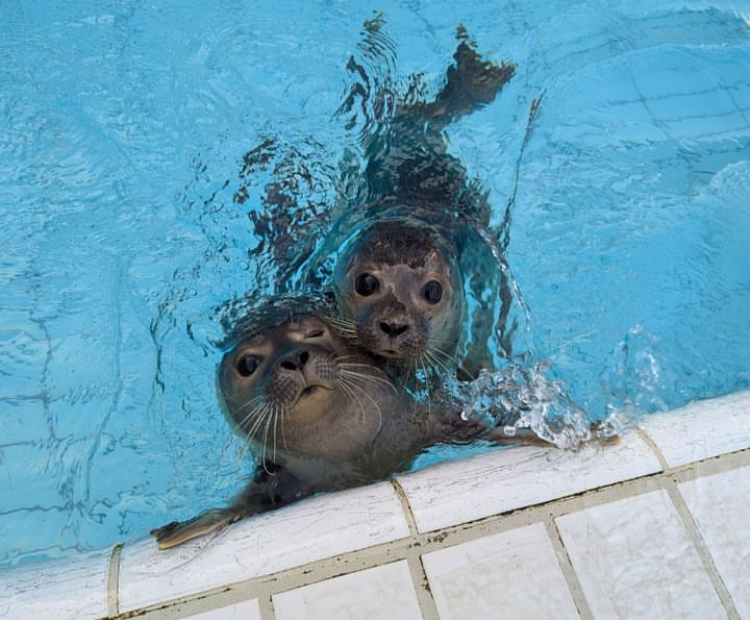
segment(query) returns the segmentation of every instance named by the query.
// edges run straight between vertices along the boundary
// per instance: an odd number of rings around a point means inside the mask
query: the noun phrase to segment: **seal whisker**
[[[268,469],[266,462],[267,463],[266,455],[268,443],[268,435],[270,428],[270,424],[273,416],[270,412],[266,417],[266,421],[264,431],[261,456],[264,470],[269,474],[273,473]]]
[[[438,347],[429,347],[432,352],[443,357],[443,358],[448,360],[456,364],[460,363],[456,356],[450,354],[446,351]]]
[[[443,350],[435,347],[428,347],[428,351],[433,355],[433,359],[437,360],[439,355],[445,363],[445,361],[449,362],[457,368],[460,366],[460,361],[456,357],[449,354]],[[452,374],[449,370],[447,374]]]
[[[255,425],[258,419],[262,417],[264,411],[268,405],[267,403],[259,403],[245,416],[239,426],[243,431],[247,430],[249,435]]]
[[[360,413],[360,423],[364,425],[366,414],[365,410],[360,400],[357,396],[349,386],[348,381],[345,377],[340,377],[337,381],[337,386],[341,388],[344,393],[354,402],[359,409]]]
[[[440,358],[436,355],[434,350],[427,349],[425,352],[425,356],[432,366],[436,367],[444,372],[449,376],[453,374],[446,364],[440,360]]]
[[[339,366],[350,367],[362,367],[370,369],[374,373],[376,373],[383,376],[387,376],[386,373],[379,368],[367,363],[345,362],[340,361],[345,358],[339,358]]]
[[[327,320],[339,328],[343,328],[348,329],[352,331],[356,331],[357,325],[356,321],[351,320],[343,317],[327,317]]]
[[[242,413],[247,408],[252,406],[251,410],[242,420],[238,425],[242,428],[247,420],[252,417],[257,408],[257,404],[263,401],[265,397],[263,395],[259,395],[249,400],[244,404],[238,408],[238,413]]]
[[[286,437],[285,430],[285,417],[287,416],[284,416],[282,411],[280,409],[278,414],[281,420],[281,429],[282,439],[285,448],[289,445]]]
[[[338,368],[340,373],[346,376],[357,377],[370,381],[385,385],[395,393],[397,393],[396,389],[392,382],[380,377],[359,372],[352,370],[342,368]]]
[[[426,400],[428,410],[428,414],[431,418],[431,400],[429,392],[428,392]],[[422,364],[426,377],[428,372],[428,370],[422,355],[420,355],[419,360]],[[432,368],[429,369],[429,374],[432,374]]]
[[[256,403],[247,415],[241,421],[238,426],[243,430],[245,430],[245,426],[251,419],[257,415],[260,410],[262,410],[265,405],[262,401],[262,398],[256,398],[258,399],[253,399]],[[241,408],[244,409],[245,405]]]
[[[259,412],[257,417],[250,429],[248,431],[246,437],[248,441],[255,441],[257,440],[255,436],[262,426],[262,424],[268,414],[269,408],[270,407],[267,403]]]
[[[274,409],[271,416],[273,420],[273,436],[272,457],[274,462],[276,462],[277,435],[277,428],[279,416],[277,411],[278,410]]]
[[[382,413],[379,405],[375,399],[362,387],[356,384],[352,377],[347,379],[349,387],[359,390],[366,398],[367,398],[371,401],[375,408],[377,412],[378,416],[378,430],[382,425]]]

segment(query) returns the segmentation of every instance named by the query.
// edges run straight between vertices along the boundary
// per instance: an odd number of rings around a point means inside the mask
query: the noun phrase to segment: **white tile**
[[[397,477],[411,504],[419,531],[424,532],[471,521],[574,494],[593,488],[661,471],[659,462],[643,440],[634,433],[627,433],[617,445],[589,446],[577,452],[566,451],[554,448],[518,447],[500,450],[461,461],[442,464],[415,473]]]
[[[659,448],[670,467],[674,467],[738,450],[750,448],[750,391],[744,391],[713,399],[694,402],[682,408],[667,412],[644,417],[639,425],[652,439]]]
[[[261,620],[260,610],[257,598],[239,603],[184,617],[184,620]]]
[[[215,535],[168,550],[158,551],[155,541],[148,539],[124,546],[120,574],[120,607],[122,612],[220,587],[227,584],[274,573],[338,554],[387,542],[408,536],[409,532],[399,500],[389,482],[315,497],[277,511],[246,519],[228,527]]]
[[[273,601],[276,620],[423,620],[407,563],[402,561],[346,575],[275,595]]]
[[[594,617],[603,620],[624,618],[650,620],[694,619],[698,620],[726,618],[723,607],[702,565],[697,551],[689,538],[683,523],[665,491],[658,491],[609,503],[560,517],[556,520],[563,540]]]
[[[85,620],[107,616],[107,581],[109,561],[111,550],[89,553],[64,559],[32,564],[0,571],[0,618],[32,618],[40,620]]]
[[[750,467],[743,468],[682,483],[678,486],[697,524],[702,537],[711,555],[716,567],[742,618],[750,618]]]
[[[553,620],[578,620],[579,616],[544,526],[538,523],[423,555],[422,559],[441,620],[464,620],[472,618],[502,618],[506,620],[548,619]]]

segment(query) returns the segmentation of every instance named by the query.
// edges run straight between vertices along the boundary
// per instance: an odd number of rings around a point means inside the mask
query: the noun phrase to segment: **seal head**
[[[390,410],[396,397],[394,387],[372,360],[351,347],[325,319],[309,314],[303,314],[269,324],[243,340],[223,357],[219,370],[219,389],[227,416],[261,461],[271,460],[278,463],[287,463],[289,459],[322,458],[334,462],[352,458],[358,449],[372,442],[382,424],[382,410]]]
[[[417,225],[405,219],[377,222],[353,238],[344,249],[334,270],[334,292],[340,312],[355,333],[357,343],[376,355],[389,359],[426,366],[446,366],[446,355],[452,356],[459,338],[463,314],[464,296],[455,250],[448,240],[449,236],[440,234],[423,224]]]

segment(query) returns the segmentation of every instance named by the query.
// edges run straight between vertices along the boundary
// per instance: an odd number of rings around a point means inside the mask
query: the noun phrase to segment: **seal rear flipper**
[[[448,122],[479,109],[492,102],[505,84],[513,77],[516,67],[513,63],[502,63],[498,65],[483,59],[469,43],[467,33],[463,27],[459,27],[457,35],[460,41],[454,54],[455,63],[448,68],[445,85],[432,103],[425,106],[432,117],[443,118]]]

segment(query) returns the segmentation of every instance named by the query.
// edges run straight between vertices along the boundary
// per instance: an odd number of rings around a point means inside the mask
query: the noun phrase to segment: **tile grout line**
[[[681,493],[678,484],[672,479],[665,479],[663,483],[665,489],[668,493],[673,504],[684,525],[689,538],[698,552],[702,565],[708,576],[730,620],[741,620],[741,617],[722,578],[717,569],[713,559],[687,503]]]
[[[660,463],[663,472],[666,472],[671,469],[665,457],[656,443],[647,433],[642,427],[636,425],[633,429],[638,436],[644,441]]]
[[[276,620],[275,611],[273,604],[273,592],[269,592],[264,596],[258,596],[257,600],[260,612],[260,620]]]
[[[124,543],[118,543],[113,547],[108,567],[107,584],[107,594],[106,599],[107,613],[110,618],[119,615],[119,592],[120,564],[122,553],[124,547]]]
[[[407,553],[405,558],[416,594],[423,620],[440,620],[427,575],[425,571],[420,552]],[[414,514],[405,491],[396,478],[391,478],[390,482],[400,502],[409,530],[412,544],[418,542],[420,535]]]
[[[551,514],[548,518],[544,519],[543,523],[550,541],[554,550],[557,561],[567,585],[577,611],[582,620],[593,620],[593,615],[576,572],[556,524],[553,516]]]
[[[636,426],[634,430],[654,453],[661,464],[666,475],[662,480],[662,488],[667,491],[671,501],[677,512],[690,539],[698,553],[702,565],[727,615],[730,620],[740,620],[741,617],[722,578],[717,569],[713,559],[687,503],[681,493],[677,481],[670,475],[673,469],[669,465],[665,457],[656,443],[641,426]],[[728,455],[724,454],[718,456],[719,460]],[[696,476],[697,479],[704,476]]]
[[[430,584],[424,568],[421,555],[415,553],[406,557],[407,563],[416,594],[423,620],[441,620],[432,593]]]
[[[413,538],[418,537],[420,533],[416,522],[416,518],[413,512],[407,495],[404,489],[396,478],[391,478],[390,482],[401,505],[408,527],[410,535]]]

